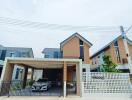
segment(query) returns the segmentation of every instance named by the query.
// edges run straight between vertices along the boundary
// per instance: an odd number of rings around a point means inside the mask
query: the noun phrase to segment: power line
[[[124,32],[127,33],[130,29],[131,31],[132,25]]]
[[[119,28],[114,26],[78,26],[66,25],[52,24],[38,22],[34,22],[25,20],[14,19],[10,18],[0,17],[0,24],[14,25],[19,26],[30,28],[43,29],[59,30],[66,30],[70,31],[68,30],[83,31],[99,31],[103,32],[101,31],[106,32],[119,32]]]

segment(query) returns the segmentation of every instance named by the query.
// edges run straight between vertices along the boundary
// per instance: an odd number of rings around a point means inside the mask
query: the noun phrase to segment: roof
[[[44,48],[42,52],[43,53],[47,52],[48,51],[60,51],[60,48]]]
[[[132,39],[131,41],[128,37],[127,39],[128,43],[132,45]]]
[[[1,50],[5,50],[9,51],[7,50],[17,51],[26,52],[30,52],[33,58],[34,58],[34,56],[32,48],[20,47],[6,47],[2,46],[4,47],[0,48]]]
[[[3,45],[0,45],[0,47],[3,47]]]
[[[75,37],[77,37],[87,44],[91,47],[92,45],[92,43],[91,43],[86,39],[76,32],[77,33],[75,33],[60,43],[60,45],[61,49],[64,45],[65,44],[70,40]]]
[[[102,48],[93,54],[90,58],[90,59],[96,56],[102,52],[103,51],[110,47],[111,44],[121,38],[122,38],[122,35],[120,35],[112,41],[110,42]],[[132,44],[132,41],[130,39],[126,38],[128,43]]]
[[[32,48],[19,47],[4,47],[5,49],[18,50],[26,50],[24,51],[32,50]]]

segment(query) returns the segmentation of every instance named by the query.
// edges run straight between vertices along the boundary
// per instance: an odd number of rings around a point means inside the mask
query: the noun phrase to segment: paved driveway
[[[24,99],[33,100],[132,100],[132,98],[125,98],[115,97],[111,98],[103,97],[92,97],[88,98],[74,97],[69,97],[65,98],[61,97],[37,97],[33,96],[35,97],[31,96],[33,97],[0,97],[0,100],[26,100]]]

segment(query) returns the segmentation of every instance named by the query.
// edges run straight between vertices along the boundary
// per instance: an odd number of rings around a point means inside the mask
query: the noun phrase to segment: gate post
[[[84,95],[84,82],[81,82],[81,86],[82,92],[81,90],[82,94],[81,96],[83,97]]]

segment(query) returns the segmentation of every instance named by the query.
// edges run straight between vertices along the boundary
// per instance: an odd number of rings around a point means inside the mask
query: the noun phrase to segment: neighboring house
[[[111,42],[109,43],[101,49],[99,50],[94,54],[90,57],[91,61],[91,70],[94,71],[100,71],[100,69],[103,63],[104,63],[103,61],[103,57],[104,55],[108,55],[111,56],[112,61],[118,65],[117,68],[123,71],[124,72],[129,72],[128,66],[127,55],[125,51],[124,43],[123,42],[123,38],[121,34],[120,36],[119,36]],[[130,54],[130,55],[132,59],[132,41],[130,39],[126,38]]]
[[[60,58],[75,59],[82,59],[83,65],[82,67],[84,68],[80,69],[84,72],[89,72],[90,70],[90,64],[89,49],[92,45],[90,42],[79,34],[77,33],[76,33],[72,35],[60,43],[60,48],[46,48],[41,52],[44,54],[44,58]],[[68,69],[67,80],[70,81],[75,81],[76,79],[75,70],[74,68],[70,68]]]
[[[31,48],[27,48],[17,47],[8,47],[0,46],[0,77],[2,72],[4,62],[7,56],[8,57],[16,57],[29,58],[33,58],[34,56],[33,57],[33,52]],[[20,72],[22,75],[23,67],[22,69],[20,65],[18,66],[19,65],[15,65],[13,75],[12,80],[17,79],[19,79],[21,77]]]
[[[59,48],[46,48],[41,52],[44,53],[44,58],[61,58],[62,56],[62,55]]]

